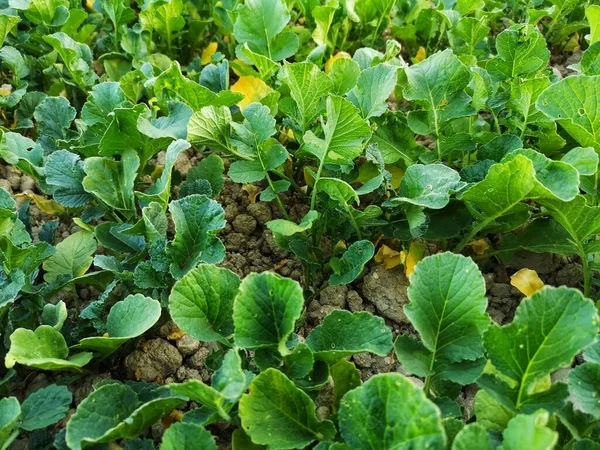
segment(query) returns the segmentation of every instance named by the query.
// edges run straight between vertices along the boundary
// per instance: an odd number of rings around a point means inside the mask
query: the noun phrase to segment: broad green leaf
[[[41,317],[43,325],[47,325],[51,326],[60,332],[64,322],[67,318],[68,314],[66,305],[64,301],[60,300],[57,304],[53,304],[49,303],[44,305]]]
[[[92,52],[88,46],[77,42],[65,33],[60,32],[49,35],[43,36],[44,41],[51,45],[61,57],[66,67],[72,76],[75,83],[80,87],[85,90],[89,89],[96,81],[98,77],[92,68]]]
[[[202,108],[191,116],[188,126],[188,141],[192,144],[205,146],[212,150],[229,153],[232,148],[230,141],[231,135],[231,125],[232,119],[230,109],[224,106],[220,107],[209,106]]]
[[[435,209],[440,209],[446,206],[450,200],[450,195],[453,191],[457,191],[462,185],[459,173],[452,169],[442,164],[431,164],[427,165],[415,164],[408,167],[400,183],[400,196],[391,198],[388,202],[392,205],[396,205],[406,203],[421,207]]]
[[[253,443],[250,437],[245,433],[243,429],[237,428],[232,435],[232,450],[265,450],[267,446],[258,445]]]
[[[598,169],[599,157],[592,147],[576,147],[565,154],[560,160],[571,165],[579,172],[580,176],[594,176]]]
[[[13,440],[17,437],[17,434],[11,434],[16,427],[21,416],[21,408],[18,400],[14,397],[6,397],[0,400],[0,445],[3,450],[8,448]]]
[[[295,322],[300,316],[304,301],[301,287],[297,282],[274,273],[265,272],[260,274],[252,273],[242,281],[239,292],[234,301],[233,317],[235,328],[235,342],[240,348],[253,349],[272,346],[278,348],[283,355],[289,353],[285,345],[289,336],[293,331]]]
[[[140,23],[143,29],[156,32],[166,41],[169,52],[171,51],[172,42],[178,32],[184,28],[186,23],[182,13],[184,9],[184,4],[182,0],[166,0],[162,1],[157,1],[150,3],[139,13]]]
[[[104,82],[94,86],[90,92],[87,100],[81,111],[81,117],[87,126],[92,126],[99,123],[108,126],[111,120],[111,112],[116,108],[127,108],[132,106],[126,97],[118,82]],[[111,2],[122,5],[122,0],[104,0],[103,3],[107,5]]]
[[[546,41],[540,32],[533,25],[519,24],[506,29],[497,36],[496,45],[498,55],[487,63],[486,68],[493,76],[501,80],[509,78],[522,77],[538,72],[546,66],[549,60],[550,53],[546,47]]]
[[[585,14],[587,19],[590,24],[590,33],[588,37],[589,44],[591,45],[600,40],[600,6],[596,5],[591,5],[586,8]]]
[[[357,62],[348,58],[342,57],[334,58],[334,60],[329,70],[326,63],[325,71],[328,73],[329,77],[333,83],[332,93],[338,95],[344,95],[355,86],[361,73],[361,68]]]
[[[280,65],[268,57],[252,51],[247,43],[243,43],[236,48],[236,56],[245,63],[254,65],[258,69],[261,79],[266,80],[281,67]]]
[[[196,339],[206,342],[216,341],[225,338],[233,332],[233,307],[234,299],[238,292],[240,281],[239,277],[229,270],[210,265],[200,265],[189,272],[175,283],[169,297],[169,311],[173,319],[180,329]]]
[[[246,0],[239,10],[233,29],[233,35],[238,42],[247,44],[252,51],[263,55],[274,61],[279,61],[295,54],[299,44],[299,39],[293,32],[287,31],[281,33],[290,19],[286,3],[282,0]]]
[[[267,445],[273,449],[289,449],[304,448],[316,440],[320,441],[332,439],[335,434],[335,427],[329,420],[319,421],[315,414],[315,405],[309,396],[297,387],[282,373],[275,369],[268,369],[256,377],[250,385],[248,394],[242,396],[239,406],[239,413],[244,431],[249,435],[254,443]]]
[[[552,218],[545,219],[541,218],[532,222],[526,227],[524,231],[517,236],[513,234],[507,234],[502,237],[502,248],[510,251],[515,249],[520,248],[538,253],[554,253],[566,256],[571,256],[577,254],[578,248],[571,238],[569,234],[562,225]]]
[[[600,76],[593,76],[579,75],[566,78],[549,87],[539,96],[536,105],[544,114],[562,126],[580,145],[593,147],[596,151],[600,153],[600,140],[596,135],[600,122],[596,114],[596,104],[595,100],[597,93],[600,89]]]
[[[316,26],[312,34],[313,40],[319,45],[326,45],[328,41],[327,37],[338,5],[334,3],[330,6],[315,6],[311,12],[315,22]]]
[[[543,411],[539,411],[531,415],[518,415],[509,422],[508,426],[503,433],[503,440],[502,445],[497,449],[502,450],[552,450],[555,446],[558,440],[558,433],[547,426],[549,421],[549,414]]]
[[[488,430],[492,431],[501,432],[506,428],[509,421],[515,415],[510,409],[499,402],[485,390],[481,389],[476,393],[475,400],[474,412],[477,418],[477,422],[483,426]]]
[[[119,33],[120,29],[125,26],[136,18],[136,13],[128,5],[125,0],[101,0],[101,4],[102,8],[113,24],[113,31],[115,34],[115,41],[118,41]]]
[[[161,313],[161,307],[158,301],[140,294],[128,295],[124,300],[118,302],[113,305],[106,319],[106,330],[107,336],[99,337],[91,337],[82,339],[79,344],[72,348],[91,350],[106,356],[116,351],[123,344],[130,339],[140,336],[152,327],[159,320]]]
[[[183,423],[179,422],[170,426],[165,432],[162,438],[161,450],[192,450],[200,448],[207,450],[218,450],[214,439],[210,433],[200,425],[189,423]]]
[[[585,299],[578,290],[565,287],[545,287],[522,302],[517,309],[513,323],[502,327],[495,325],[490,326],[484,336],[484,344],[489,359],[505,380],[514,385],[509,395],[517,411],[536,401],[536,397],[544,394],[535,390],[536,383],[556,370],[570,364],[575,355],[593,341],[598,331],[598,320],[594,306],[590,300]],[[493,388],[490,393],[495,394]]]
[[[79,156],[65,150],[58,150],[48,156],[44,165],[46,181],[54,190],[52,194],[54,199],[62,205],[73,208],[80,207],[89,203],[93,200],[93,196],[85,190],[82,184],[85,176],[83,168],[83,164],[80,160]]]
[[[76,115],[76,110],[71,106],[66,98],[62,97],[46,97],[35,109],[34,116],[35,120],[39,123],[38,128],[38,132],[40,136],[46,136],[55,139],[63,139],[67,138],[67,133],[72,121]]]
[[[452,450],[469,450],[473,449],[484,450],[491,450],[491,442],[487,430],[481,425],[477,423],[472,423],[466,425],[456,436],[452,444]]]
[[[26,78],[29,74],[29,67],[25,61],[22,54],[18,50],[13,47],[8,46],[4,46],[0,51],[0,60],[2,61],[2,65],[10,70],[13,74],[13,76],[19,79]]]
[[[590,45],[586,51],[583,54],[580,64],[581,68],[581,72],[585,75],[600,75],[600,61],[598,57],[600,54],[600,45],[596,41],[594,44]],[[600,13],[597,17],[600,19]],[[600,9],[597,10],[600,12]],[[600,21],[598,22],[600,25]]]
[[[16,15],[0,14],[0,46],[3,45],[6,38],[13,28],[21,21],[20,17]]]
[[[68,276],[69,279],[76,278],[85,274],[91,265],[93,260],[93,255],[97,249],[97,245],[94,238],[94,234],[88,231],[81,231],[71,235],[64,240],[57,244],[55,253],[43,263],[43,268],[46,272],[43,279],[48,282],[56,281],[60,277]]]
[[[173,395],[165,388],[157,388],[154,392],[144,393],[144,400],[129,386],[114,382],[100,386],[80,403],[77,409],[68,422],[66,428],[66,443],[70,449],[79,450],[92,444],[107,443],[124,438],[135,438],[166,414],[184,404],[185,399]]]
[[[69,410],[72,400],[72,395],[66,386],[60,386],[53,384],[38,390],[30,394],[21,406],[21,418],[22,420],[21,427],[26,430],[31,431],[44,428],[57,422],[65,416]]]
[[[377,128],[371,137],[370,144],[376,144],[380,152],[385,163],[390,164],[403,160],[407,166],[414,164],[417,158],[419,148],[415,141],[414,134],[408,125],[404,113],[387,111],[381,118],[374,120],[377,124]]]
[[[179,200],[173,201],[168,205],[174,222],[176,231],[175,238],[167,249],[167,253],[173,262],[170,269],[172,274],[179,279],[201,262],[218,263],[224,258],[224,246],[216,236],[226,224],[222,207],[215,201],[203,195],[194,194]]]
[[[411,303],[404,307],[404,312],[419,334],[421,345],[403,340],[396,343],[396,353],[399,359],[410,371],[422,376],[432,376],[442,379],[448,379],[458,382],[462,381],[453,372],[459,369],[465,376],[465,365],[474,364],[477,368],[477,361],[483,357],[483,343],[482,336],[489,324],[489,319],[486,313],[487,304],[485,282],[477,266],[470,258],[447,252],[427,257],[418,263],[411,278],[408,294]],[[475,369],[474,379],[479,374]]]
[[[12,333],[10,337],[11,344],[10,349],[5,358],[5,364],[7,368],[11,368],[17,363],[31,367],[46,370],[68,370],[81,371],[82,366],[88,363],[92,358],[92,353],[84,352],[75,355],[67,359],[69,352],[67,345],[64,338],[61,333],[52,327],[47,325],[42,325],[34,331],[22,328],[19,328]]]
[[[362,117],[366,119],[373,117],[379,117],[388,109],[387,100],[394,89],[396,85],[397,78],[396,74],[398,67],[387,64],[381,64],[364,70],[359,77],[356,85],[348,94],[348,98],[359,110]]]
[[[86,175],[82,182],[85,190],[95,196],[104,203],[110,207],[129,213],[135,211],[134,184],[138,170],[140,166],[140,160],[137,154],[131,150],[126,150],[122,156],[121,161],[116,161],[112,158],[108,157],[94,157],[86,158],[84,164],[84,170]]]
[[[304,62],[300,63],[285,64],[279,75],[281,79],[287,86],[290,90],[290,94],[296,106],[289,112],[299,125],[302,132],[306,132],[309,127],[321,113],[324,108],[323,98],[333,90],[333,84],[330,78],[315,65],[309,62]]]
[[[186,180],[180,186],[180,191],[187,184],[199,182],[201,180],[206,180],[209,184],[212,192],[212,196],[218,195],[224,186],[224,180],[223,176],[224,168],[224,162],[218,155],[212,154],[202,159],[197,165],[193,167],[187,175]]]
[[[10,164],[15,166],[24,172],[36,178],[39,177],[43,163],[43,150],[42,146],[30,139],[17,133],[9,132],[4,132],[0,130],[0,158]]]
[[[345,394],[351,390],[358,387],[362,384],[362,375],[359,369],[351,362],[345,359],[341,359],[331,366],[331,375],[334,387],[334,391],[333,408],[336,413],[339,409],[340,403]]]
[[[425,395],[421,389],[414,386],[411,381],[396,373],[374,375],[362,386],[347,393],[342,400],[339,412],[339,423],[340,433],[346,443],[352,448],[363,450],[374,449],[430,448],[441,449],[445,447],[446,439],[442,425],[440,411]]]
[[[528,216],[527,207],[520,202],[528,196],[535,184],[535,173],[532,162],[524,156],[519,155],[507,163],[496,164],[491,167],[485,179],[471,187],[462,194],[462,199],[478,222],[477,231],[491,227],[498,231],[509,231],[517,227],[527,220]]]
[[[360,275],[366,264],[374,255],[374,246],[369,240],[362,240],[353,243],[344,253],[341,258],[333,257],[329,263],[334,273],[330,276],[329,285],[342,285],[351,283]]]
[[[293,222],[288,220],[280,219],[272,220],[267,223],[267,228],[277,234],[288,237],[298,233],[301,233],[308,230],[312,227],[312,223],[318,218],[318,213],[314,210],[310,210],[303,218],[299,224]]]
[[[322,165],[327,164],[346,166],[350,165],[356,157],[361,155],[364,142],[370,137],[370,128],[367,122],[360,117],[358,109],[347,100],[336,96],[328,96],[326,102],[327,121],[323,125],[324,139],[319,138],[311,131],[306,132],[304,140],[308,150],[318,158]]]
[[[334,310],[323,320],[322,324],[313,329],[306,340],[306,344],[315,354],[315,359],[320,359],[332,364],[341,359],[354,354],[364,352],[370,352],[380,356],[386,355],[393,347],[391,332],[382,318],[373,315],[367,312],[359,312],[353,313],[343,310]]]
[[[600,405],[598,402],[600,383],[600,364],[596,362],[588,362],[573,368],[569,374],[569,389],[575,405],[577,409],[581,410],[597,419],[600,418]]]
[[[321,192],[323,192],[343,206],[346,206],[353,202],[359,203],[359,199],[358,195],[351,185],[340,179],[324,177],[319,179],[315,186]]]
[[[36,25],[44,24],[48,26],[60,26],[64,24],[69,16],[69,2],[65,0],[12,0],[6,5],[18,10],[22,10],[26,18]]]
[[[276,123],[275,118],[271,115],[269,107],[257,102],[254,102],[245,107],[242,113],[244,117],[244,122],[240,124],[234,122],[230,123],[233,128],[234,134],[232,138],[232,143],[240,154],[248,157],[255,158],[258,156],[259,146],[263,143],[276,132]]]

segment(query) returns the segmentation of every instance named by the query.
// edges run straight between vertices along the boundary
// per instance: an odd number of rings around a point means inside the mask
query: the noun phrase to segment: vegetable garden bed
[[[600,260],[599,152],[600,146],[600,3],[594,0],[295,0],[96,0],[4,0],[0,13],[0,350],[0,449],[160,449],[477,450],[600,450],[600,346],[597,308]]]

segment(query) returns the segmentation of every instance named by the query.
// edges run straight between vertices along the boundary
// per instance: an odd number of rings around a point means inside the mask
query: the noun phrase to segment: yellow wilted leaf
[[[210,63],[212,59],[212,57],[216,52],[218,48],[218,43],[216,42],[212,42],[204,49],[203,50],[201,56],[201,63],[202,65],[206,65]]]
[[[391,184],[393,189],[397,189],[400,187],[400,183],[405,173],[406,172],[396,166],[392,165],[388,165],[390,166],[386,166],[386,168],[390,173],[392,176]]]
[[[248,195],[251,204],[252,203],[256,203],[256,199],[260,191],[259,190],[255,185],[251,184],[243,184],[242,186],[242,190],[244,190]]]
[[[168,334],[167,339],[170,340],[174,340],[176,341],[182,339],[186,334],[185,332],[179,329],[178,329]]]
[[[61,214],[65,212],[65,208],[52,199],[48,199],[44,197],[34,193],[28,192],[16,194],[16,198],[27,198],[33,201],[40,210],[41,211],[46,214]]]
[[[180,422],[183,419],[184,413],[178,410],[173,410],[171,413],[161,419],[161,423],[162,425],[165,429],[169,428],[172,424],[176,422]]]
[[[375,262],[382,264],[388,270],[393,268],[404,263],[406,259],[406,254],[403,250],[399,252],[388,247],[387,245],[383,244],[379,249],[375,257]]]
[[[337,59],[341,58],[352,59],[351,55],[346,52],[340,51],[328,59],[328,61],[326,62],[324,70],[325,70],[325,73],[329,73],[333,64]]]
[[[12,90],[12,85],[8,84],[2,84],[0,87],[0,95],[1,97],[5,97],[11,94]]]
[[[405,269],[405,274],[408,279],[412,273],[417,263],[423,259],[424,253],[426,248],[424,244],[416,242],[411,243],[408,255],[406,256]]]
[[[258,102],[268,94],[274,90],[266,84],[263,80],[252,76],[241,76],[238,80],[231,88],[231,91],[238,92],[244,94],[245,98],[241,100],[238,104],[241,110],[253,102]]]
[[[73,222],[82,229],[85,230],[92,232],[94,232],[94,227],[82,221],[84,220],[80,219],[82,218],[77,217],[73,218]]]
[[[305,166],[303,170],[304,179],[306,184],[310,187],[314,186],[314,182],[315,180],[313,174],[316,170],[316,168],[314,167],[309,166]]]
[[[479,239],[470,242],[466,245],[470,246],[477,255],[482,255],[489,249],[489,245],[487,241],[484,239]]]
[[[414,59],[415,62],[420,62],[427,58],[427,54],[426,49],[423,47],[419,47],[419,48]]]
[[[524,268],[513,274],[510,278],[510,284],[518,289],[522,293],[528,297],[530,296],[544,287],[544,283],[539,277],[536,271],[528,268]]]

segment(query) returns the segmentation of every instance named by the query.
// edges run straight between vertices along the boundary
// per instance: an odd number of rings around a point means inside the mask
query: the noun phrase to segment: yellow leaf
[[[426,248],[424,244],[416,242],[411,243],[408,255],[406,256],[405,269],[405,274],[408,279],[414,271],[414,269],[418,262],[422,260],[424,256],[425,248]]]
[[[245,98],[241,100],[238,105],[242,111],[247,106],[254,102],[258,102],[268,94],[274,90],[266,84],[263,80],[252,76],[241,76],[238,80],[231,88],[231,91],[238,92],[244,94]]]
[[[179,329],[177,329],[169,334],[168,333],[167,339],[170,340],[174,340],[176,341],[182,339],[186,334],[185,332]]]
[[[77,217],[73,218],[73,222],[82,229],[85,230],[92,232],[94,232],[94,227],[82,221],[84,220],[80,219],[82,218]]]
[[[212,59],[212,56],[217,52],[218,44],[217,42],[212,42],[202,51],[201,58],[201,63],[202,65],[206,65],[210,63]]]
[[[171,413],[161,419],[161,423],[162,425],[165,429],[169,428],[172,424],[176,422],[180,422],[183,419],[184,413],[178,410],[173,410]]]
[[[0,97],[5,97],[11,94],[12,90],[12,85],[8,84],[2,84],[0,87]]]
[[[539,277],[536,271],[528,268],[524,268],[513,274],[510,278],[510,284],[518,289],[522,293],[528,297],[530,296],[544,287],[544,283]]]
[[[312,187],[314,186],[314,182],[315,180],[313,174],[317,170],[316,167],[308,166],[304,166],[303,173],[305,182],[307,186]]]
[[[427,54],[426,49],[423,47],[419,47],[419,48],[414,59],[414,62],[420,62],[427,58]]]
[[[52,215],[61,214],[65,212],[65,208],[52,199],[48,199],[40,195],[34,193],[28,192],[16,194],[16,198],[27,198],[33,201],[36,205],[43,213]]]
[[[387,245],[383,244],[379,249],[375,257],[375,262],[382,264],[388,270],[393,268],[404,263],[406,259],[406,254],[403,250],[399,252],[388,247]]]
[[[397,189],[400,187],[400,183],[405,173],[405,171],[394,165],[389,165],[385,168],[391,173],[392,177],[391,184],[393,189]]]
[[[248,195],[251,204],[252,203],[256,203],[256,199],[260,191],[259,190],[255,185],[251,184],[243,184],[242,186],[242,190],[244,190]]]
[[[484,239],[479,239],[470,242],[466,245],[470,246],[477,255],[482,255],[489,249],[489,245],[487,241]]]
[[[341,51],[329,58],[325,65],[325,73],[329,73],[333,64],[337,59],[341,58],[352,59],[351,55],[346,52]]]

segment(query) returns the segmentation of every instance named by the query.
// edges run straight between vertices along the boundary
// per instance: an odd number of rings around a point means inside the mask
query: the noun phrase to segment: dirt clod
[[[125,358],[124,366],[127,377],[133,379],[148,381],[153,381],[159,378],[165,378],[174,372],[181,366],[183,359],[177,348],[162,339],[158,338],[144,342],[139,349],[134,351]]]

